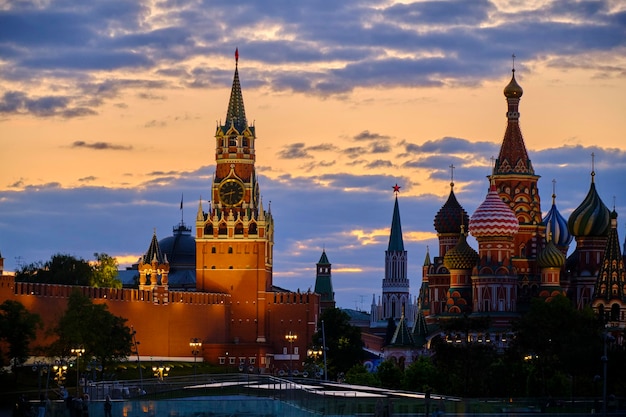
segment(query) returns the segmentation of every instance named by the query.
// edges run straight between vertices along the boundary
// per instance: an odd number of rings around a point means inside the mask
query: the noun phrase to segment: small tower
[[[610,216],[610,229],[605,250],[595,286],[594,291],[592,307],[597,314],[613,327],[626,328],[626,274],[623,257],[620,248],[619,239],[617,229],[617,212],[613,210]]]
[[[156,234],[156,231],[154,231],[148,250],[139,260],[138,268],[139,274],[139,290],[151,290],[153,293],[153,299],[155,304],[169,304],[168,276],[170,267],[167,258],[160,249]]]
[[[473,314],[489,315],[493,312],[499,312],[498,317],[504,325],[508,324],[508,316],[515,315],[517,308],[517,273],[512,261],[515,237],[519,229],[518,219],[508,205],[503,202],[493,182],[485,199],[470,218],[469,231],[478,240],[479,250],[479,264],[472,277],[473,293]]]
[[[320,294],[320,312],[330,308],[335,308],[334,292],[333,289],[331,275],[331,264],[328,259],[325,250],[323,252],[316,266],[317,270],[315,285],[315,293]]]
[[[595,171],[593,165],[594,156],[592,153],[592,163],[591,182],[588,193],[583,201],[571,214],[568,220],[568,230],[576,239],[576,249],[568,258],[566,263],[569,285],[569,296],[574,301],[577,308],[581,309],[591,303],[597,276],[600,270],[610,228],[610,212],[596,191],[595,182]]]
[[[448,251],[444,258],[444,264],[450,273],[450,284],[446,309],[448,313],[459,315],[463,313],[469,314],[472,310],[472,284],[471,277],[473,269],[477,266],[479,257],[475,250],[469,246],[466,240],[466,235],[462,225],[459,240],[456,246]]]

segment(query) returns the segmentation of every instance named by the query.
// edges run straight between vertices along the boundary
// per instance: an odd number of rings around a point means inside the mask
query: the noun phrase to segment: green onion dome
[[[553,240],[550,240],[544,249],[538,253],[537,258],[537,266],[540,268],[561,268],[565,263],[565,256],[562,251],[558,249]]]
[[[453,269],[457,269],[466,270],[471,269],[476,266],[480,258],[477,252],[469,246],[466,239],[466,235],[462,226],[459,241],[455,247],[447,251],[443,259],[444,266],[450,270]]]
[[[597,193],[593,177],[596,174],[592,172],[592,180],[590,188],[586,197],[583,201],[571,214],[568,220],[568,228],[571,234],[578,237],[596,237],[607,236],[610,228],[610,212]]]

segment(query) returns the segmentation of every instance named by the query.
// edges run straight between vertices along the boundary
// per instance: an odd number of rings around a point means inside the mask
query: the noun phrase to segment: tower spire
[[[230,98],[225,122],[227,128],[233,127],[240,133],[246,129],[247,123],[242,92],[240,82],[238,71],[238,65],[239,53],[237,48],[235,52],[235,56],[236,64]]]
[[[394,211],[393,212],[390,236],[388,248],[388,251],[404,251],[403,239],[400,218],[398,202],[397,195],[401,187],[396,184],[393,188],[394,189],[395,197]]]

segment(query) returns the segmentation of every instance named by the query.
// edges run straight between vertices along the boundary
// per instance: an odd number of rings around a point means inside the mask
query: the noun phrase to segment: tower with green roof
[[[320,294],[320,310],[323,311],[329,308],[335,308],[334,293],[332,283],[331,268],[332,266],[327,257],[325,250],[324,249],[321,256],[316,266],[317,274],[316,272],[315,293]]]

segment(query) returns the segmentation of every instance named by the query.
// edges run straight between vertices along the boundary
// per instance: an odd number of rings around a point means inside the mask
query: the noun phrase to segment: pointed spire
[[[519,123],[519,119],[520,115],[518,107],[523,91],[515,79],[515,68],[513,68],[511,80],[504,90],[504,94],[507,100],[508,110],[506,114],[507,120],[507,126],[504,137],[494,169],[494,174],[506,174],[510,173],[534,175],[534,171],[525,146]]]
[[[163,263],[163,256],[159,244],[156,233],[156,229],[155,229],[148,249],[146,253],[144,254],[143,259],[143,264],[149,264],[155,261],[158,263]]]
[[[389,242],[388,247],[388,251],[404,251],[403,239],[400,219],[399,208],[398,204],[397,191],[395,187],[399,188],[397,185],[393,188],[396,193],[392,222]]]
[[[626,303],[626,294],[625,290],[626,284],[626,273],[624,265],[624,260],[621,253],[617,228],[617,213],[614,209],[610,215],[610,230],[606,247],[595,287],[594,298],[607,301],[614,300],[619,300]]]
[[[431,261],[429,251],[429,246],[427,246],[426,254],[425,257],[424,261],[423,266],[429,266],[431,265]]]
[[[411,332],[408,327],[403,308],[401,318],[399,323],[395,330],[394,334],[391,340],[390,345],[395,346],[413,346],[415,343]]]
[[[239,58],[238,47],[235,52],[236,65],[228,108],[225,123],[227,129],[231,127],[231,125],[240,133],[246,129],[247,125],[244,104],[238,71],[238,60]]]
[[[199,221],[204,221],[204,214],[202,204],[202,197],[200,197],[198,205],[196,220]]]

